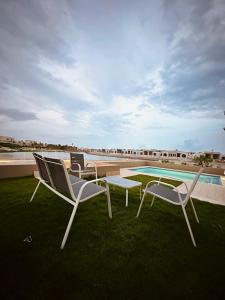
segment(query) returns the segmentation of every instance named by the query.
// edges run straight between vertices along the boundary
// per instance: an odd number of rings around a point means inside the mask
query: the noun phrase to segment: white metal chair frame
[[[192,200],[191,195],[192,192],[197,182],[202,171],[202,169],[200,169],[200,170],[196,176],[189,190],[185,182],[183,182],[186,188],[187,192],[185,199],[183,201],[181,195],[177,188],[174,185],[163,182],[161,182],[161,180],[162,176],[159,180],[153,180],[147,183],[146,188],[142,191],[144,192],[138,211],[136,218],[137,217],[138,219],[144,200],[147,193],[153,195],[153,198],[151,204],[151,208],[153,205],[155,200],[155,196],[177,206],[181,206],[187,226],[190,234],[193,245],[196,247],[196,243],[195,240],[190,224],[187,214],[186,209],[185,209],[187,204],[190,198],[191,205],[197,222],[199,224],[199,220]],[[147,188],[153,184],[157,182],[157,185],[162,185],[170,187],[175,191],[177,192],[179,198],[179,202],[174,202],[170,200],[155,193],[148,191]]]
[[[74,170],[71,168],[68,170],[73,173],[78,173],[80,178],[82,178],[82,175],[88,175],[95,174],[95,178],[97,179],[97,166],[95,162],[89,162],[88,164],[87,162],[85,167],[86,167],[87,169],[88,165],[92,165],[94,167],[94,171],[87,171],[84,169],[83,171],[80,164],[78,163],[72,163],[70,164],[74,166],[76,165],[78,166],[78,170]]]
[[[77,199],[75,196],[73,191],[72,186],[80,182],[80,181],[74,182],[76,183],[71,184],[68,173],[65,166],[64,162],[60,159],[60,163],[49,161],[47,162],[54,164],[62,165],[64,170],[66,180],[70,191],[71,197],[72,199],[69,198],[55,189],[52,177],[46,162],[45,158],[41,157],[37,158],[43,160],[51,182],[51,186],[45,182],[46,181],[40,177],[42,176],[35,176],[39,181],[36,187],[30,200],[31,203],[41,183],[57,195],[72,205],[73,207],[72,213],[69,220],[60,248],[63,249],[65,245],[75,216],[79,203],[85,202],[86,201],[102,193],[106,193],[107,197],[108,211],[110,220],[112,217],[111,203],[110,199],[109,186],[106,182],[106,187],[105,190],[96,193],[91,195],[88,197],[81,199],[83,193],[86,187],[92,183],[95,183],[101,181],[101,182],[105,182],[103,179],[97,179],[85,182],[81,187],[78,194]],[[40,171],[39,169],[39,173],[40,175]]]

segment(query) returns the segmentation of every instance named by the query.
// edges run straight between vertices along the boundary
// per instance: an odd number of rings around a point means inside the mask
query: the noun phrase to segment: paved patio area
[[[133,171],[129,170],[131,169],[125,168],[120,168],[120,176],[125,177],[133,176],[137,175],[141,174],[140,173]]]
[[[193,192],[192,193],[192,197],[202,201],[211,202],[209,203],[224,205],[225,207],[225,187],[219,185],[206,183],[198,182]],[[182,184],[176,188],[182,193],[186,193],[186,189],[184,184]],[[189,188],[192,182],[190,181],[186,181],[186,183],[188,187]]]

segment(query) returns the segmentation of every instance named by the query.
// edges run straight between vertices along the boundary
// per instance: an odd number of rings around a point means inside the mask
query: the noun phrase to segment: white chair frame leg
[[[62,251],[67,241],[68,236],[74,219],[78,206],[79,203],[77,202],[74,206],[72,213],[67,226],[63,239],[61,245],[61,249]],[[109,217],[112,218],[111,202],[110,199],[109,187],[107,184],[107,190],[106,194],[107,198],[108,208]]]
[[[78,204],[77,202],[74,207],[70,218],[65,232],[61,245],[61,250],[63,249],[65,245],[70,231],[73,221],[74,218],[77,210]]]
[[[190,196],[190,200],[193,211],[196,219],[197,223],[200,223],[199,220],[197,213],[195,209],[194,204],[191,197]]]
[[[138,212],[136,216],[138,218],[143,204],[146,193],[144,190],[144,194],[143,194],[141,202],[139,207]]]
[[[138,212],[136,217],[138,218],[143,204],[145,197],[147,193],[145,191],[144,193],[139,207]],[[154,195],[151,203],[151,208],[153,205],[155,200],[155,196]]]
[[[30,200],[31,203],[38,189],[41,182],[40,179],[36,187]]]
[[[106,191],[107,198],[108,208],[109,218],[112,218],[112,211],[111,207],[110,194],[109,186],[107,183],[106,185],[107,193]]]
[[[154,195],[151,203],[151,208],[153,205],[155,200],[155,196]]]
[[[129,192],[127,188],[126,190],[126,207],[128,207],[128,201],[129,193],[128,195]]]
[[[181,205],[182,209],[185,219],[187,225],[191,238],[193,244],[196,248],[196,243],[194,237],[190,224],[186,211],[185,206]],[[144,192],[141,202],[139,207],[138,212],[136,217],[138,218],[144,201],[146,194],[146,192]],[[198,222],[198,218],[192,201],[191,200],[192,204],[192,207],[195,214],[196,219]],[[153,204],[155,199],[155,196],[154,195],[151,205],[151,208]]]
[[[186,211],[185,207],[182,205],[181,204],[182,209],[186,222],[191,238],[192,242],[194,246],[195,247],[196,247],[196,243],[194,237],[190,224]]]

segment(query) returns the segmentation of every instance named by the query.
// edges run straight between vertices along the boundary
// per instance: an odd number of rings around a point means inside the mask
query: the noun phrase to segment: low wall
[[[37,171],[37,167],[35,163],[19,163],[15,164],[4,164],[0,165],[0,179],[5,178],[21,177],[28,176],[33,176],[34,171]],[[120,173],[120,166],[116,164],[106,163],[97,163],[97,171],[98,177],[110,176],[115,175],[119,175]],[[70,162],[65,160],[65,164],[68,169],[70,166]]]
[[[29,176],[33,175],[34,171],[37,171],[37,168],[35,164],[18,164],[14,165],[0,165],[0,179],[4,178],[8,178],[19,177]]]
[[[98,177],[117,175],[121,174],[120,173],[120,168],[130,168],[135,167],[150,166],[164,168],[179,170],[194,172],[198,172],[200,166],[180,165],[167,163],[163,163],[151,161],[142,160],[136,161],[135,160],[125,161],[117,160],[119,161],[97,162],[96,161],[98,173]],[[20,162],[16,164],[11,163],[9,164],[0,164],[0,178],[7,178],[28,176],[32,176],[37,169],[35,162],[24,163]],[[205,173],[217,175],[224,176],[224,169],[217,168],[206,167],[203,172]],[[66,159],[65,163],[67,168],[70,166],[70,161]]]
[[[162,163],[158,162],[148,161],[146,164],[146,165],[156,167],[172,169],[185,171],[194,172],[198,172],[200,168],[200,166],[181,165],[166,163]],[[217,175],[224,176],[224,169],[218,168],[206,167],[205,169],[204,167],[203,173],[205,173]]]
[[[133,160],[125,161],[119,160],[117,161],[110,161],[110,164],[116,165],[120,167],[121,168],[129,168],[133,167],[146,166],[147,164],[145,160]]]

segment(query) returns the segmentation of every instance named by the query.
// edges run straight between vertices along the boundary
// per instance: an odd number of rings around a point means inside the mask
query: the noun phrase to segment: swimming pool
[[[129,170],[145,174],[147,174],[158,177],[165,177],[172,178],[184,181],[187,180],[193,180],[197,173],[193,172],[180,171],[169,169],[160,168],[154,167],[144,167],[140,168],[135,168],[129,169]],[[199,182],[210,183],[219,185],[223,185],[222,184],[220,176],[203,174],[199,176]]]

